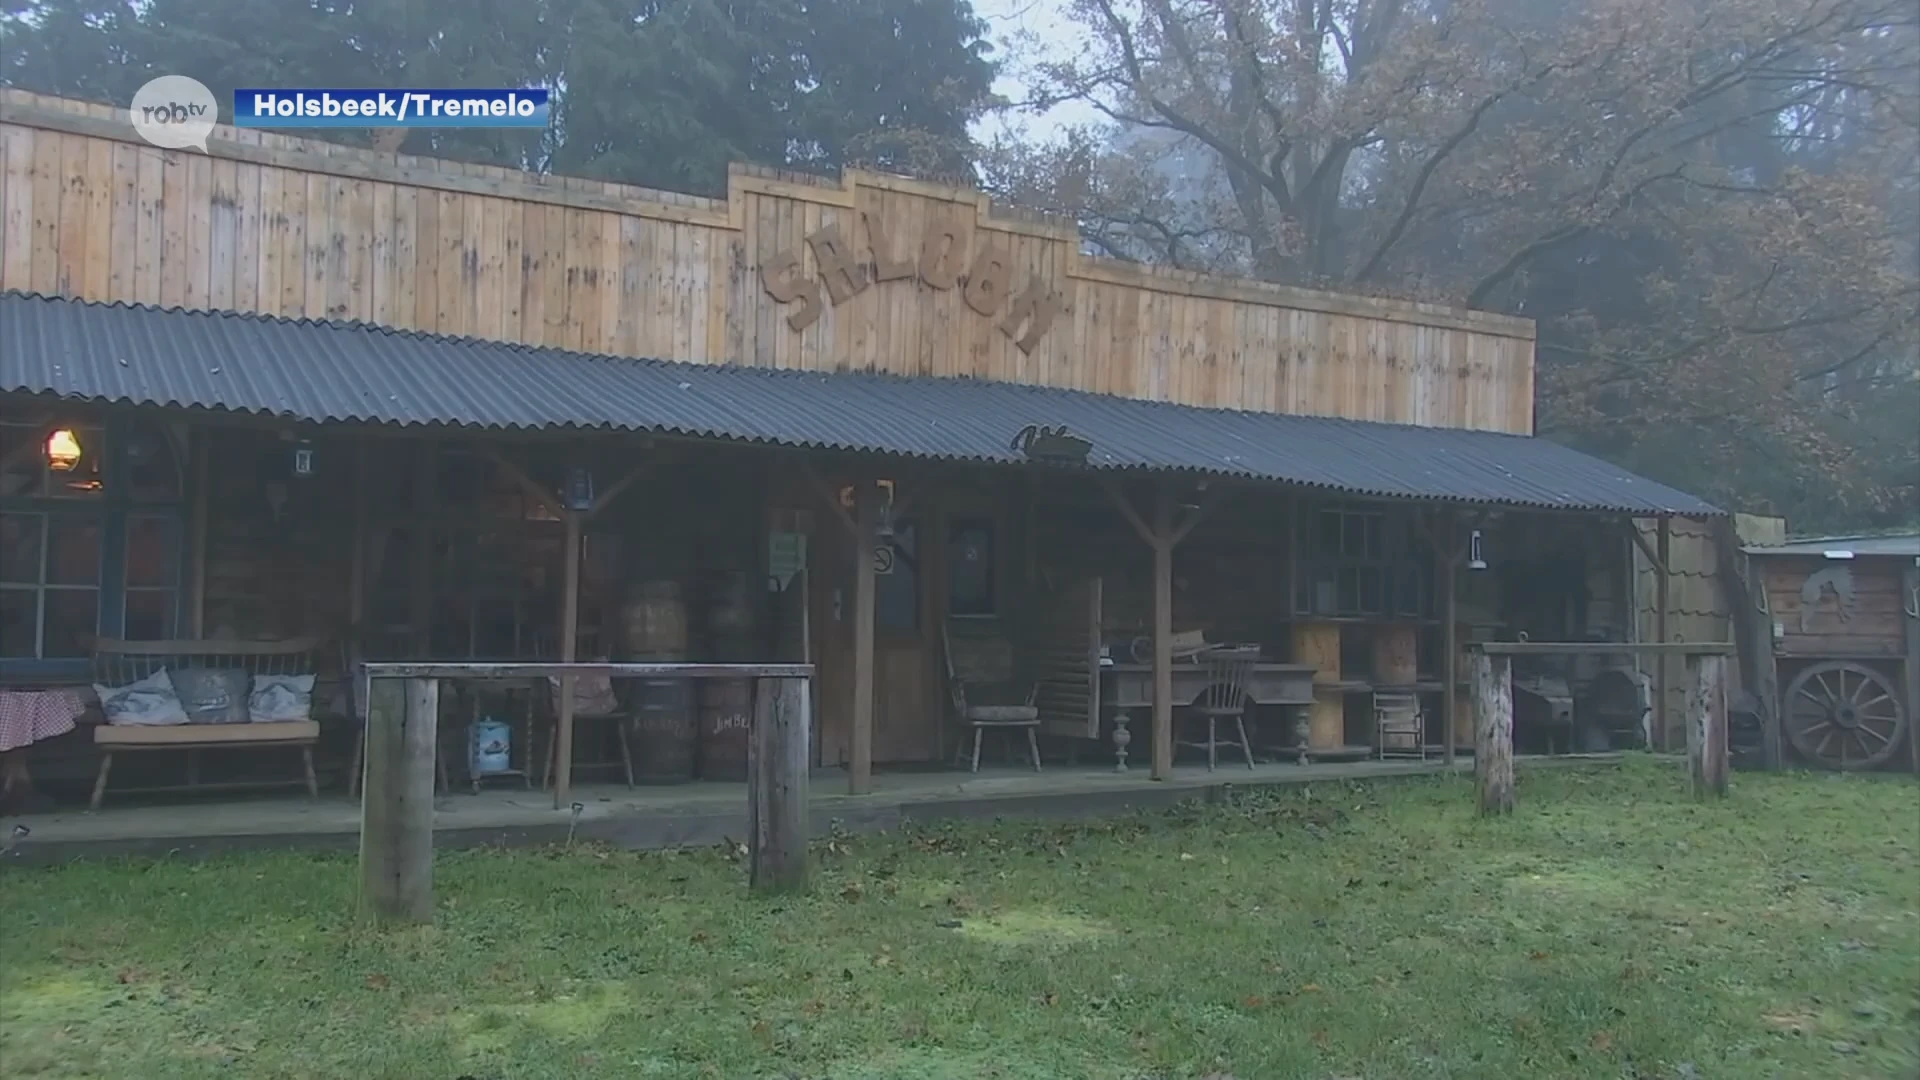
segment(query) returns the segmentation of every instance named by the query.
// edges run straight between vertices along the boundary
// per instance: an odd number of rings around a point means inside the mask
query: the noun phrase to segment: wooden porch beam
[[[1168,539],[1169,547],[1177,547],[1205,518],[1229,498],[1217,487],[1209,486],[1200,503],[1186,514],[1177,526],[1173,527]]]
[[[921,496],[936,488],[940,473],[935,470],[924,470],[896,478],[894,495],[891,511],[896,518],[907,516],[915,501]]]
[[[190,628],[193,637],[200,640],[206,637],[205,614],[208,579],[210,472],[209,429],[201,428],[192,439],[192,548]],[[362,484],[356,484],[356,500],[361,498]]]
[[[1663,515],[1658,518],[1656,542],[1657,553],[1653,556],[1656,572],[1656,634],[1660,644],[1671,643],[1669,624],[1671,576],[1671,516]],[[1655,657],[1657,702],[1655,712],[1658,729],[1658,746],[1664,748],[1668,739],[1668,723],[1669,663],[1665,654]]]
[[[366,442],[363,438],[353,437],[354,483],[351,530],[353,547],[350,558],[349,628],[357,648],[365,620],[365,599],[368,577],[368,507],[367,503],[368,461]]]
[[[849,777],[849,794],[864,795],[871,791],[875,689],[875,623],[876,571],[874,563],[878,513],[877,488],[868,480],[856,484],[854,624],[854,690]]]
[[[668,452],[662,452],[648,456],[629,469],[623,477],[603,492],[596,495],[590,508],[581,514],[584,524],[608,509],[629,489],[653,469],[667,462],[672,455]]]
[[[431,582],[434,529],[430,524],[437,504],[437,474],[436,467],[438,444],[432,437],[418,440],[413,480],[413,503],[420,512],[420,520],[412,529],[409,610],[412,653],[425,660],[430,647],[432,612]]]
[[[1159,535],[1141,518],[1124,490],[1117,481],[1110,476],[1102,474],[1097,477],[1097,481],[1106,492],[1125,520],[1148,545],[1157,549],[1160,544]]]
[[[1450,769],[1455,763],[1457,755],[1456,737],[1459,653],[1460,649],[1457,620],[1457,567],[1466,553],[1458,543],[1456,514],[1450,507],[1437,512],[1439,523],[1435,532],[1427,537],[1440,566],[1440,576],[1443,662],[1440,667],[1442,686],[1443,760]]]
[[[557,496],[540,484],[521,466],[491,448],[475,446],[475,451],[478,455],[496,465],[532,499],[560,519],[565,519],[570,513]]]
[[[1164,781],[1170,779],[1173,761],[1172,702],[1172,554],[1172,491],[1167,483],[1156,484],[1153,513],[1153,535],[1168,538],[1167,542],[1154,543],[1154,602],[1153,739],[1151,779]]]
[[[563,515],[565,535],[564,566],[564,581],[560,620],[560,661],[565,664],[576,661],[581,557],[581,535],[583,515],[569,512]],[[555,772],[554,807],[560,809],[571,804],[571,771],[574,735],[574,675],[562,675],[558,702],[554,749]],[[525,767],[531,772],[535,767],[529,745]],[[536,685],[535,693],[544,692],[546,686]]]
[[[837,493],[805,457],[795,456],[793,460],[800,472],[829,510],[845,527],[850,537],[859,538],[860,532],[857,523],[841,504]]]
[[[795,456],[792,460],[819,497],[846,528],[854,546],[853,647],[853,703],[848,776],[850,794],[861,795],[871,792],[871,780],[875,691],[875,608],[876,584],[874,550],[877,539],[878,509],[877,486],[864,476],[854,484],[856,511],[850,516],[840,502],[838,493],[804,457]]]
[[[1638,528],[1633,519],[1629,518],[1626,522],[1626,530],[1631,540],[1658,573],[1664,576],[1668,573],[1666,556],[1660,553],[1647,541]]]

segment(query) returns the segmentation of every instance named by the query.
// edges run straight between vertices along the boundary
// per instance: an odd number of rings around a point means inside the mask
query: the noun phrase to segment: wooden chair
[[[576,774],[590,770],[621,768],[627,789],[636,787],[630,730],[633,724],[633,712],[622,707],[611,710],[582,708],[582,699],[594,696],[593,691],[600,688],[580,685],[588,678],[576,676],[574,695],[576,704],[573,716],[576,726],[575,749],[582,745],[578,737],[580,725],[612,724],[617,738],[619,758],[611,760],[587,759],[573,761],[571,771]],[[557,728],[561,701],[561,680],[557,677],[548,677],[548,714],[553,723],[549,727],[544,769],[540,786],[544,791],[554,786],[557,761],[558,732]],[[612,688],[609,684],[604,691],[605,696],[612,696]],[[606,685],[611,681],[602,676],[598,681]]]
[[[320,723],[312,717],[301,721],[183,724],[156,726],[98,724],[93,731],[94,741],[103,753],[89,805],[94,811],[102,806],[115,756],[121,753],[177,750],[186,752],[186,789],[206,789],[268,786],[258,782],[202,783],[199,777],[201,752],[206,749],[298,749],[302,765],[302,778],[285,783],[304,786],[312,797],[319,795],[312,751],[320,736]],[[214,670],[243,672],[250,684],[255,675],[316,675],[317,638],[266,642],[202,640],[131,641],[102,638],[95,641],[92,660],[94,683],[111,687],[126,686],[160,671]]]
[[[1226,647],[1213,649],[1200,655],[1199,662],[1207,671],[1207,686],[1199,698],[1186,708],[1206,721],[1206,738],[1204,742],[1182,742],[1178,744],[1207,750],[1209,771],[1216,769],[1219,722],[1230,719],[1235,724],[1240,744],[1250,770],[1256,766],[1244,721],[1247,691],[1260,651],[1254,647]]]
[[[1036,704],[1038,683],[1017,676],[1013,645],[1001,634],[998,619],[973,617],[950,617],[943,626],[943,647],[952,700],[958,720],[972,729],[971,750],[971,771],[978,772],[983,733],[987,728],[1024,729],[1035,772],[1041,769],[1037,738],[1039,711]]]
[[[1373,696],[1376,731],[1376,753],[1380,759],[1397,758],[1412,758],[1424,761],[1427,757],[1424,713],[1417,695],[1411,693],[1377,692]]]

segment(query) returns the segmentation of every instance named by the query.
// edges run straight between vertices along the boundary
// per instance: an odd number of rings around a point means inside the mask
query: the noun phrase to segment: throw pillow
[[[243,723],[250,721],[249,700],[250,676],[245,670],[230,668],[185,668],[171,673],[173,686],[191,722],[212,724]]]
[[[254,723],[304,721],[312,718],[312,695],[315,679],[314,674],[292,675],[255,675],[252,679],[252,690],[248,702],[249,719]]]
[[[163,668],[128,685],[113,688],[95,683],[93,688],[101,703],[103,714],[110,725],[159,726],[189,724],[189,717],[175,691],[168,671]]]

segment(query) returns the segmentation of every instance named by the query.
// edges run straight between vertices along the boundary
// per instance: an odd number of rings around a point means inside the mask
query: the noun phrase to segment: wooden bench
[[[320,722],[311,716],[305,720],[264,722],[175,724],[159,726],[99,724],[94,730],[94,741],[103,754],[89,806],[96,810],[102,805],[115,755],[143,751],[185,751],[187,755],[185,789],[202,790],[273,786],[278,783],[253,781],[204,783],[199,778],[199,752],[208,749],[299,749],[304,777],[279,783],[296,786],[303,784],[311,797],[319,794],[312,753],[321,733]],[[315,675],[321,642],[312,638],[270,641],[173,640],[155,641],[96,640],[93,654],[94,682],[99,685],[122,688],[164,668],[170,672],[196,669],[237,670],[247,674],[250,693],[254,675]]]

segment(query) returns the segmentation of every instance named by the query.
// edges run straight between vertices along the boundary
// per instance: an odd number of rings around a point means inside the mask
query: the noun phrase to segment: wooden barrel
[[[675,659],[684,657],[687,646],[687,624],[685,608],[679,584],[671,580],[655,580],[637,583],[629,589],[622,613],[624,643],[628,654],[634,658]]]
[[[1315,702],[1309,707],[1309,748],[1317,750],[1338,750],[1345,746],[1345,694],[1337,689],[1322,687],[1316,689]]]
[[[698,730],[693,706],[692,679],[648,679],[635,681],[633,694],[634,734],[632,749],[636,782],[649,783],[681,783],[693,779]]]
[[[752,707],[752,682],[745,679],[700,679],[699,744],[699,774],[704,780],[745,781],[747,774],[747,759]]]

